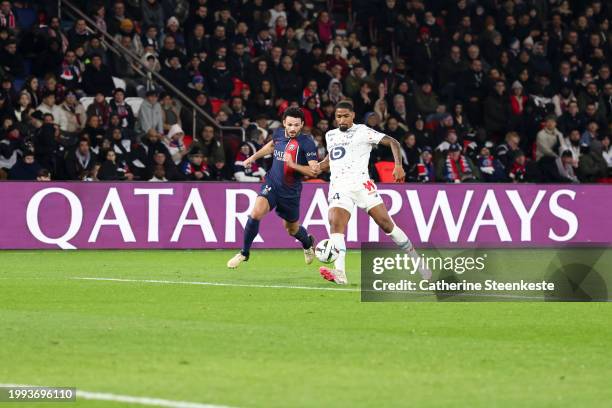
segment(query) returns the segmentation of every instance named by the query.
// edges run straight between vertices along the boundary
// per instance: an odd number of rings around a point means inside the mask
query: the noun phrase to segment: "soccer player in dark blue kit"
[[[249,259],[251,245],[258,233],[260,220],[274,208],[283,221],[284,227],[290,235],[300,241],[304,249],[305,260],[308,265],[314,260],[314,239],[299,222],[299,207],[303,176],[316,177],[320,172],[316,155],[316,146],[311,136],[300,133],[304,123],[304,113],[298,108],[288,108],[283,115],[283,128],[276,129],[273,134],[273,139],[254,154],[246,159],[243,164],[245,167],[262,157],[273,154],[273,162],[272,167],[266,175],[253,209],[249,217],[245,228],[244,241],[242,250],[227,262],[228,268],[236,268],[243,262]]]

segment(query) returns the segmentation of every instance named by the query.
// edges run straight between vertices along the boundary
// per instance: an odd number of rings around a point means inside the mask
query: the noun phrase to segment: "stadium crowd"
[[[130,0],[75,2],[95,23],[94,28],[83,19],[61,20],[49,2],[7,1],[0,1],[0,178],[16,180],[221,180],[260,181],[271,164],[270,158],[246,167],[241,163],[268,139],[284,110],[293,105],[305,111],[305,129],[316,141],[320,160],[326,155],[324,132],[334,127],[334,104],[347,98],[353,102],[357,123],[364,123],[397,139],[403,146],[403,161],[409,182],[608,182],[612,176],[612,104],[610,7],[603,0],[457,0],[313,1],[289,0]],[[108,49],[101,32],[106,32],[141,59],[140,63],[164,77],[221,125],[244,127],[248,140],[237,148],[224,143],[214,126],[199,115],[194,122],[192,106],[182,103],[174,92],[138,74],[138,67]],[[388,174],[385,164],[393,160],[390,150],[378,146],[371,154],[372,178],[385,181]],[[138,109],[125,98],[143,98]]]

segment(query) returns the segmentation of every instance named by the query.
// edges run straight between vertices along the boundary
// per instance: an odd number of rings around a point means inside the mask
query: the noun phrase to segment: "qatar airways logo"
[[[376,191],[382,196],[390,197],[391,205],[387,206],[390,215],[397,221],[401,218],[409,217],[413,218],[421,242],[431,242],[432,232],[443,227],[446,237],[451,243],[460,242],[460,235],[469,230],[466,242],[476,242],[483,227],[489,226],[495,228],[499,242],[532,242],[532,227],[545,220],[549,223],[557,218],[567,226],[557,230],[551,227],[547,228],[547,238],[556,242],[567,242],[577,235],[579,224],[576,214],[559,203],[562,197],[574,201],[577,193],[569,189],[553,190],[539,190],[531,203],[526,203],[517,190],[496,191],[492,189],[486,190],[483,198],[480,193],[475,199],[475,190],[466,190],[461,203],[455,199],[452,204],[445,190],[439,190],[434,199],[432,208],[427,214],[423,208],[423,201],[417,190],[404,190],[405,198],[399,190],[380,189]],[[328,228],[327,217],[328,201],[323,189],[317,189],[302,223],[305,228],[315,225],[322,225]],[[347,242],[380,242],[380,229],[370,217],[367,238],[362,237],[358,240],[359,231],[357,211],[355,207],[347,228]],[[520,222],[520,235],[511,236],[509,222],[513,222],[516,216]],[[499,204],[500,195],[505,195],[511,206]],[[475,217],[467,217],[468,213],[476,207],[478,211]],[[319,212],[324,215],[318,218],[314,215]]]
[[[233,189],[231,184],[203,186],[188,188],[145,188],[140,184],[106,188],[93,188],[79,195],[67,188],[57,187],[44,188],[34,193],[24,204],[27,231],[39,242],[66,249],[135,243],[132,247],[146,248],[163,245],[196,248],[236,248],[258,194],[255,186]],[[417,190],[389,189],[377,189],[378,193],[387,199],[389,212],[399,224],[407,225],[414,241],[438,243],[443,241],[452,243],[479,242],[485,232],[488,242],[566,242],[575,238],[579,230],[579,219],[570,208],[578,208],[576,191],[550,188],[535,191],[526,198],[516,189],[469,189],[449,197],[446,190],[437,190],[434,195],[424,195]],[[318,187],[313,189],[303,189],[301,223],[318,237],[329,233],[327,189]],[[380,242],[381,236],[380,228],[370,219],[359,221],[356,208],[348,226],[346,236],[348,242]],[[280,223],[268,220],[262,224],[255,241],[273,247],[286,248],[291,246]],[[46,218],[42,226],[39,220],[42,205],[62,206],[68,210],[52,220]],[[115,238],[111,244],[98,243],[100,236],[113,231]],[[537,233],[534,241],[534,229]]]

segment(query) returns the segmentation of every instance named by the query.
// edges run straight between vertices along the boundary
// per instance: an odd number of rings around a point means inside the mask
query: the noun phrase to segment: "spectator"
[[[425,79],[421,84],[420,88],[415,92],[415,107],[418,113],[425,116],[435,112],[439,104],[437,96],[432,90],[432,85],[429,80]]]
[[[162,108],[158,100],[158,93],[156,89],[149,89],[146,93],[146,97],[142,103],[138,115],[138,120],[142,133],[146,133],[153,127],[158,133],[164,133],[164,116]]]
[[[10,1],[5,1],[0,2],[0,27],[13,31],[18,30],[18,24],[17,17],[12,10],[12,6]]]
[[[191,150],[188,156],[188,158],[184,158],[180,166],[180,170],[185,176],[187,180],[194,181],[206,181],[211,180],[211,175],[209,171],[209,168],[202,152],[196,149],[197,150]]]
[[[74,26],[68,31],[69,46],[73,49],[77,47],[82,46],[91,38],[91,32],[88,30],[86,21],[80,17],[75,20]]]
[[[113,115],[117,115],[119,119],[118,125],[125,131],[130,134],[132,133],[135,125],[135,117],[132,109],[130,105],[125,102],[125,90],[121,88],[117,88],[112,91],[113,97],[109,104],[111,112],[111,116]]]
[[[457,93],[465,99],[466,107],[466,111],[469,121],[474,125],[481,125],[483,118],[483,101],[486,94],[485,80],[482,68],[482,63],[479,59],[475,59],[471,62],[469,70],[464,73],[460,82],[461,86]]]
[[[474,172],[473,166],[469,159],[462,154],[461,147],[457,144],[452,144],[449,148],[445,159],[440,161],[438,166],[437,177],[438,180],[442,180],[446,182],[455,183],[467,182],[476,180]]]
[[[64,101],[60,106],[62,113],[58,122],[62,131],[64,134],[76,137],[77,133],[81,131],[85,127],[86,121],[86,116],[84,107],[78,100],[75,93],[69,90]]]
[[[210,178],[214,180],[221,180],[224,178],[225,160],[225,153],[222,144],[215,137],[213,126],[207,125],[202,130],[200,138],[192,144],[191,149],[196,150],[202,153],[207,164]]]
[[[35,109],[40,111],[44,114],[48,114],[52,115],[54,123],[59,124],[63,123],[65,120],[64,116],[64,112],[55,102],[55,94],[50,92],[44,93],[42,99],[42,103]]]
[[[91,62],[87,67],[83,75],[83,88],[86,93],[90,95],[94,95],[99,92],[103,93],[106,96],[110,96],[114,88],[115,88],[111,73],[108,67],[102,63],[102,59],[100,55],[93,55],[91,58]]]
[[[436,181],[436,172],[433,161],[432,150],[430,146],[425,146],[422,150],[419,161],[417,165],[417,182],[432,182]]]
[[[22,160],[12,167],[9,172],[9,179],[14,180],[36,180],[39,173],[42,169],[39,163],[36,162],[34,152],[30,151],[26,151],[23,156]]]
[[[181,117],[179,109],[171,95],[165,93],[160,96],[163,119],[163,132],[159,133],[167,133],[172,125],[178,124],[180,126],[182,125],[181,121]]]
[[[581,152],[581,135],[579,130],[575,129],[570,132],[568,136],[564,137],[561,141],[559,149],[559,155],[564,151],[568,150],[571,152],[576,166],[578,165]]]
[[[407,133],[403,140],[401,145],[402,149],[402,162],[406,175],[407,180],[412,181],[417,181],[418,177],[418,171],[417,166],[420,161],[420,152],[416,145],[416,136],[412,133]]]
[[[36,179],[36,181],[51,181],[51,174],[49,171],[49,170],[42,168],[38,173]]]
[[[189,74],[181,64],[179,55],[171,55],[163,65],[160,73],[166,80],[174,85],[179,90],[184,92],[187,88],[189,81]]]
[[[514,183],[518,183],[525,182],[527,173],[526,168],[526,157],[522,151],[518,150],[513,156],[513,161],[509,169],[508,176],[512,181]]]
[[[544,157],[551,157],[555,158],[558,157],[555,147],[561,145],[562,134],[556,127],[556,117],[552,115],[547,117],[545,127],[537,133],[536,144],[537,142],[536,155],[536,160],[539,160]]]
[[[89,142],[92,149],[97,149],[105,135],[105,131],[100,119],[100,117],[96,115],[92,115],[87,119],[87,123],[82,133],[82,137],[88,137]]]
[[[25,72],[25,68],[22,54],[18,52],[17,46],[17,42],[12,39],[5,43],[4,43],[2,52],[0,53],[0,57],[2,62],[0,66],[5,74],[9,74],[14,77],[23,77]]]
[[[506,132],[510,116],[510,107],[508,97],[505,91],[505,84],[502,80],[496,82],[493,90],[490,95],[486,98],[484,105],[484,126],[489,138],[498,142]]]
[[[244,143],[240,148],[236,156],[236,159],[234,165],[234,176],[238,182],[258,182],[262,180],[266,173],[267,172],[255,162],[246,166],[242,163],[256,151],[252,146],[252,144]]]
[[[164,140],[164,144],[165,144],[170,156],[174,163],[178,165],[188,153],[184,143],[184,137],[185,135],[182,128],[179,125],[175,124],[170,129]]]
[[[158,165],[154,167],[153,176],[147,181],[154,182],[164,182],[168,181],[165,176],[165,171],[163,166],[162,165]]]
[[[477,167],[478,167],[483,181],[488,182],[503,182],[507,180],[506,174],[502,163],[491,154],[489,149],[486,145],[481,148],[477,157]]]
[[[601,151],[601,144],[598,139],[599,133],[599,126],[597,122],[592,120],[587,123],[585,132],[582,135],[580,141],[581,144],[589,146],[593,150],[597,151]]]
[[[94,155],[91,152],[89,140],[86,138],[81,138],[76,148],[68,153],[65,162],[67,179],[72,180],[84,180],[94,167],[95,161]]]
[[[317,18],[316,26],[316,30],[319,40],[324,44],[328,44],[332,39],[335,35],[335,31],[334,24],[331,20],[328,11],[321,11]]]
[[[302,87],[302,80],[295,71],[292,57],[286,56],[282,58],[281,66],[276,74],[276,79],[278,94],[278,96],[286,100],[295,100],[299,98]]]
[[[126,168],[122,166],[122,163],[118,162],[116,154],[113,150],[106,150],[103,156],[105,159],[102,163],[98,176],[99,179],[105,181],[113,181],[132,180],[133,178],[132,174]]]
[[[186,39],[186,49],[188,55],[197,55],[201,58],[206,55],[210,52],[210,45],[208,39],[205,34],[205,27],[201,24],[196,24],[191,33]]]
[[[185,176],[179,171],[177,167],[172,160],[168,160],[167,152],[166,150],[162,151],[155,150],[151,152],[152,154],[152,158],[151,163],[147,169],[149,175],[148,179],[154,177],[156,170],[161,167],[163,169],[165,178],[170,181],[180,181],[185,180]]]
[[[45,119],[42,112],[38,111],[31,114],[35,121],[41,123],[40,127],[35,131],[33,137],[34,149],[36,157],[36,161],[49,170],[55,172],[55,167],[57,156],[59,149],[59,128],[53,125],[53,123],[46,123],[42,124]]]
[[[25,125],[29,122],[29,118],[30,114],[34,111],[31,101],[31,97],[29,93],[25,91],[22,91],[19,96],[17,103],[13,111],[12,115],[15,120],[15,123],[21,123]]]
[[[22,92],[28,92],[32,106],[38,106],[40,103],[40,98],[42,93],[39,84],[38,80],[35,76],[31,76],[26,79]]]
[[[581,151],[580,160],[578,164],[577,173],[580,182],[592,183],[602,178],[607,176],[608,170],[607,163],[602,154],[601,150],[595,150],[586,144],[581,144]]]
[[[496,157],[507,171],[510,169],[515,162],[515,156],[519,153],[523,154],[519,147],[520,141],[520,135],[516,132],[508,132],[505,137],[505,141],[498,146],[495,152]]]
[[[98,92],[95,96],[93,101],[88,107],[86,113],[88,118],[91,118],[93,116],[97,116],[99,120],[100,126],[106,126],[109,121],[111,112],[111,108],[109,104],[106,100],[105,96],[102,92]]]
[[[112,35],[118,34],[120,24],[123,20],[127,18],[127,16],[125,13],[125,4],[121,1],[116,1],[113,6],[113,10],[107,18],[106,23],[107,21],[107,26],[108,32]]]
[[[556,157],[554,161],[554,166],[552,166],[550,173],[550,178],[548,181],[552,182],[571,183],[579,183],[578,179],[575,174],[574,169],[574,161],[573,156],[571,151],[564,151],[561,155]]]
[[[78,63],[76,54],[74,50],[68,50],[66,52],[59,71],[60,71],[59,75],[64,85],[69,89],[77,90],[82,88],[82,78],[83,70],[79,63]]]
[[[163,10],[161,5],[158,0],[145,0],[141,2],[142,24],[145,26],[153,26],[159,30],[163,28],[164,16]]]
[[[229,99],[233,88],[233,82],[231,78],[231,73],[227,69],[225,59],[219,58],[214,63],[210,75],[210,96],[214,98],[225,100]]]
[[[573,129],[583,130],[585,126],[585,120],[584,115],[579,113],[578,103],[575,101],[571,101],[568,105],[567,111],[562,114],[559,118],[559,130],[565,134],[569,133]]]
[[[167,21],[166,26],[164,33],[167,36],[173,37],[177,45],[180,49],[184,51],[186,43],[184,36],[180,27],[180,24],[178,20],[175,16],[171,16]]]

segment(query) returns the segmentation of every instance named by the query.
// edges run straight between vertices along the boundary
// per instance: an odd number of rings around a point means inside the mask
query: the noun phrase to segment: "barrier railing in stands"
[[[62,8],[67,8],[72,13],[85,21],[90,27],[96,27],[95,31],[101,33],[108,44],[112,44],[112,50],[127,60],[137,68],[135,71],[144,78],[148,80],[154,79],[168,90],[172,91],[180,100],[184,104],[190,107],[193,112],[193,129],[196,129],[197,114],[199,114],[220,132],[222,140],[225,140],[227,135],[239,133],[242,141],[246,141],[246,133],[244,128],[240,127],[221,126],[216,120],[200,107],[196,104],[186,95],[161,75],[143,64],[140,57],[122,45],[111,35],[108,32],[97,29],[95,22],[93,19],[85,14],[69,0],[58,0],[58,15],[62,16]],[[200,135],[192,135],[195,139]]]

